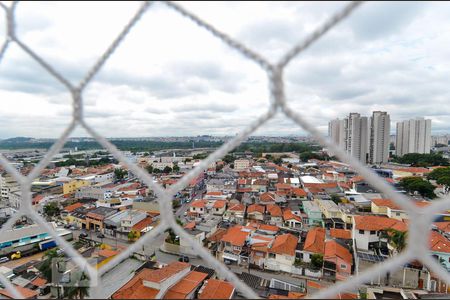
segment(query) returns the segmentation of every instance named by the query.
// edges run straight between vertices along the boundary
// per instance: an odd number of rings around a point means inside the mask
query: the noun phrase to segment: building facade
[[[417,118],[415,119],[407,120],[397,123],[396,128],[397,133],[396,138],[396,156],[402,156],[408,153],[430,153],[431,143],[431,119]]]

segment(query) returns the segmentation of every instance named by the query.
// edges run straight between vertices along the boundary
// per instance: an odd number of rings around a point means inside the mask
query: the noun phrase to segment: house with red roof
[[[295,261],[297,244],[298,244],[298,238],[291,234],[283,234],[275,237],[275,238],[267,247],[267,257],[264,266],[265,269],[277,271],[291,272]]]
[[[383,199],[380,198],[376,199],[371,199],[371,209],[372,213],[381,214],[388,216],[390,218],[396,219],[401,221],[404,220],[409,219],[409,216],[404,209],[397,204],[391,199]],[[420,201],[415,201],[414,204],[419,208],[423,208],[428,206],[431,202],[424,200]]]
[[[227,209],[223,216],[223,219],[231,222],[235,222],[239,224],[243,224],[246,210],[246,206],[245,205],[240,203],[235,203],[237,204],[230,204]]]
[[[265,206],[257,204],[252,204],[247,207],[247,218],[249,219],[256,220],[260,220],[260,221],[264,220],[265,208]]]
[[[430,231],[429,244],[429,248],[433,257],[437,259],[437,261],[445,265],[445,267],[449,272],[450,270],[450,241],[444,236],[438,232],[434,231]]]
[[[203,285],[200,289],[198,293],[198,299],[232,299],[235,294],[235,290],[234,286],[230,283],[223,280],[213,279],[205,280]]]
[[[352,237],[356,244],[357,249],[365,250],[367,251],[378,245],[380,241],[380,236],[381,232],[385,232],[390,229],[401,231],[407,231],[408,227],[406,223],[402,221],[395,219],[382,216],[368,215],[361,216],[353,216],[353,224]]]
[[[353,263],[353,258],[348,248],[340,244],[334,240],[329,240],[325,242],[324,258],[324,276],[328,272],[337,280],[344,280],[350,276]]]
[[[212,206],[211,211],[213,215],[218,215],[220,216],[224,214],[226,210],[227,201],[225,200],[215,200],[213,205]]]
[[[196,200],[190,203],[189,208],[189,215],[193,217],[196,217],[205,215],[207,211],[207,203],[209,202],[203,199],[198,199],[200,200]]]
[[[326,232],[324,228],[320,227],[315,227],[308,231],[305,241],[303,245],[303,249],[300,252],[300,258],[305,262],[311,262],[311,255],[317,254],[324,255],[325,249],[325,242]]]
[[[271,225],[282,226],[283,224],[283,214],[281,209],[278,205],[274,204],[269,204],[271,205],[266,205],[266,213],[270,216],[269,223]]]
[[[208,274],[190,270],[190,264],[182,262],[173,262],[168,265],[160,269],[151,269],[145,268],[140,271],[130,280],[116,291],[111,297],[113,299],[191,299],[195,298],[197,293]]]
[[[302,218],[301,217],[294,214],[290,208],[285,208],[283,212],[283,218],[285,226],[289,227],[290,228],[301,229],[303,226]]]
[[[250,237],[251,233],[257,230],[253,227],[249,226],[235,225],[237,226],[230,227],[227,231],[221,238],[217,253],[217,256],[223,261],[228,261],[234,263],[240,264],[248,258],[241,258],[241,253],[243,253],[245,249],[246,241],[248,241]]]

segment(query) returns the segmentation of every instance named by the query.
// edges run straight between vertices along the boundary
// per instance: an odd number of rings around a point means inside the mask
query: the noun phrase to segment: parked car
[[[72,226],[69,227],[70,230],[76,230],[76,227],[72,225]]]
[[[81,232],[79,235],[79,237],[86,238],[88,237],[88,234],[85,232]]]
[[[0,259],[0,263],[4,263],[10,260],[9,259],[9,258],[5,256],[6,257],[1,257]]]
[[[178,259],[180,262],[184,262],[188,263],[190,260],[189,261],[189,257],[186,256],[182,256]]]
[[[97,233],[97,237],[102,239],[106,237],[105,236],[103,233],[99,233],[98,235]]]

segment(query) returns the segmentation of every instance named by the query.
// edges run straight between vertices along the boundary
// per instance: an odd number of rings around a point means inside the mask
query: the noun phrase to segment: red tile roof
[[[227,201],[225,200],[216,200],[214,203],[213,208],[222,208],[226,206]]]
[[[270,294],[268,297],[268,299],[302,299],[308,294],[297,292],[295,292],[289,291],[287,296],[283,295]]]
[[[146,218],[142,220],[135,224],[132,228],[135,231],[139,231],[139,232],[143,230],[151,224],[153,223],[153,219],[150,217],[146,217]]]
[[[354,216],[355,222],[354,226],[356,230],[376,231],[385,230],[391,228],[400,231],[407,231],[407,224],[401,221],[395,219],[379,216],[365,215],[367,216]]]
[[[161,282],[170,277],[178,273],[187,268],[190,268],[190,264],[182,262],[173,262],[168,265],[160,269],[155,270],[151,269],[144,269],[137,274],[129,281],[111,296],[112,299],[154,299],[159,292],[159,290],[145,286],[143,281],[148,281],[157,283]]]
[[[450,253],[450,241],[439,233],[435,231],[431,231],[431,234],[429,240],[430,250],[432,251],[446,253]]]
[[[184,229],[186,229],[190,230],[195,228],[196,224],[195,220],[194,222],[193,220],[192,222],[188,223],[184,226]]]
[[[293,190],[292,188],[292,193],[298,197],[306,197],[307,195],[306,191],[304,189],[300,188],[294,188]]]
[[[349,230],[341,229],[331,228],[330,231],[330,236],[334,238],[341,239],[348,239],[348,240],[352,239],[351,235],[351,231]]]
[[[268,250],[271,254],[272,253],[287,255],[293,256],[295,255],[295,251],[298,243],[298,238],[295,236],[291,234],[282,234],[284,235],[280,235],[276,236],[274,241]]]
[[[118,254],[119,253],[121,252],[113,250],[107,249],[103,249],[98,251],[98,255],[102,257],[106,257],[107,258],[112,257]]]
[[[244,212],[245,210],[245,205],[241,204],[235,204],[228,208],[228,210],[233,211],[240,211]]]
[[[184,278],[179,281],[168,290],[162,299],[186,299],[193,291],[199,287],[209,274],[195,271],[190,271]]]
[[[325,228],[315,227],[308,231],[308,232],[304,245],[304,249],[302,250],[307,251],[313,253],[320,254],[324,254],[325,246]]]
[[[282,216],[282,212],[281,208],[278,205],[274,204],[270,204],[266,206],[266,208],[269,214],[273,217],[280,217]]]
[[[201,208],[205,208],[206,207],[206,203],[207,203],[205,200],[201,199],[199,200],[197,200],[191,203],[190,206],[191,207]]]
[[[36,291],[26,288],[16,285],[14,285],[16,289],[23,297],[22,299],[30,299],[37,298],[38,294],[39,294],[38,291]],[[15,298],[10,292],[5,289],[0,289],[0,295],[2,295],[6,297],[6,298],[15,299]]]
[[[247,213],[260,212],[262,214],[264,214],[265,210],[265,207],[261,205],[257,204],[252,204],[247,207]]]
[[[247,230],[251,227],[246,227],[238,225],[235,226],[228,229],[226,234],[222,237],[222,241],[231,243],[234,246],[243,246],[245,242],[251,231],[252,230]],[[245,230],[242,229],[247,229]]]
[[[208,279],[205,283],[201,291],[198,296],[199,299],[231,299],[235,290],[232,284],[228,282],[222,280],[214,279]]]
[[[437,222],[433,223],[438,229],[442,231],[448,233],[446,232],[450,232],[450,222]]]
[[[275,194],[271,192],[267,192],[260,194],[259,198],[260,200],[260,202],[275,202]]]
[[[330,240],[325,242],[325,246],[324,257],[325,260],[330,259],[334,259],[332,258],[338,257],[340,258],[349,264],[352,264],[352,255],[348,249],[343,246],[339,244],[334,240]]]
[[[32,284],[35,286],[40,287],[44,286],[47,282],[47,280],[43,278],[39,277],[35,278],[31,283]]]
[[[290,220],[294,219],[299,222],[302,222],[302,218],[292,213],[291,209],[287,208],[283,210],[283,217],[284,221]]]
[[[82,203],[78,202],[76,203],[75,203],[71,205],[64,207],[64,209],[62,210],[69,212],[69,213],[73,211],[78,208],[82,207],[83,205]]]

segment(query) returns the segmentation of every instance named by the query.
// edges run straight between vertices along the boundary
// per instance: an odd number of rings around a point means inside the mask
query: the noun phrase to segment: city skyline
[[[162,3],[155,3],[83,94],[86,120],[102,134],[109,137],[197,135],[204,133],[222,135],[238,132],[267,110],[270,102],[266,84],[266,75],[253,64],[200,28],[169,10]],[[446,14],[450,9],[449,4],[419,3],[368,3],[295,60],[287,70],[285,80],[289,105],[325,134],[328,120],[338,117],[347,111],[358,111],[364,115],[377,110],[390,112],[392,129],[397,121],[422,116],[433,121],[433,134],[450,132],[450,115],[441,109],[449,97],[446,80],[450,72],[443,63],[449,55],[439,45],[448,44],[450,34],[434,29],[449,21]],[[77,82],[105,49],[137,8],[137,3],[120,3],[109,6],[107,14],[103,14],[104,4],[94,3],[87,8],[76,2],[71,4],[21,3],[17,8],[18,36],[72,82]],[[0,115],[0,139],[21,136],[58,137],[69,123],[71,114],[69,95],[61,86],[12,43],[0,64],[0,95],[3,105]],[[309,3],[268,3],[250,4],[246,3],[203,5],[187,2],[186,8],[201,16],[218,28],[274,61],[297,41],[305,36],[345,4],[337,2],[319,6]],[[274,135],[307,134],[290,120],[278,115],[253,134]],[[77,22],[79,14],[83,14],[83,25]],[[4,29],[4,22],[0,22],[0,34]],[[158,26],[168,28],[163,33]],[[103,15],[101,25],[97,17]],[[45,11],[37,16],[36,11]]]

